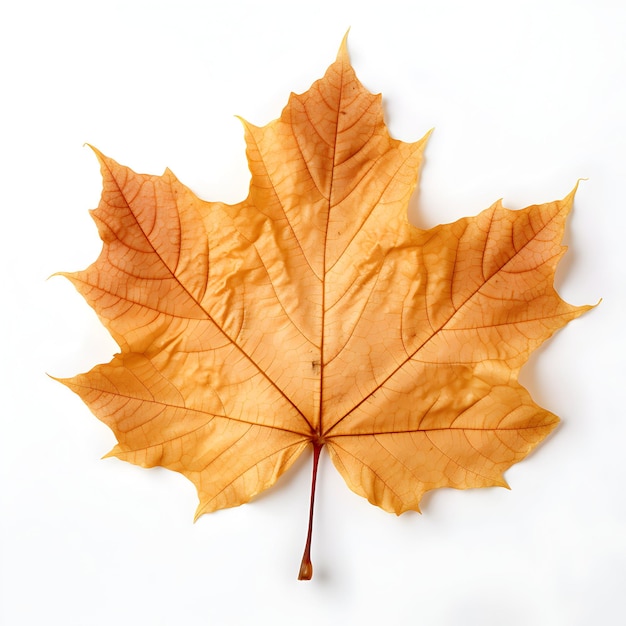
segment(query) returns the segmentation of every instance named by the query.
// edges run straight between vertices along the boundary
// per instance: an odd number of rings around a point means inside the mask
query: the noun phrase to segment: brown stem
[[[323,443],[314,443],[313,456],[313,465],[310,502],[309,520],[307,538],[303,556],[298,577],[299,580],[309,580],[312,578],[313,568],[310,557],[313,517],[316,483],[319,458]]]

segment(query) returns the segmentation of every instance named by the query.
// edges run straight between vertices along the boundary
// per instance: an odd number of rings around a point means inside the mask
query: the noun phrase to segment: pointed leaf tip
[[[568,202],[570,205],[573,204],[574,198],[578,190],[580,183],[589,179],[587,178],[579,178],[572,189],[567,195],[564,199],[564,201]]]
[[[349,32],[349,28],[345,34],[340,45],[337,56],[337,61],[343,61],[349,64],[350,63],[350,59],[347,44]]]
[[[93,145],[87,142],[86,141],[83,145],[84,147],[88,147],[95,154],[99,161],[101,161],[106,158],[104,154],[97,148]]]

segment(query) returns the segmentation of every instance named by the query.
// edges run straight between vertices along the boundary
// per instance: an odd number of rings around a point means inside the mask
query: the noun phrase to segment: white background
[[[7,0],[0,11],[1,102],[0,128],[2,328],[0,427],[0,622],[5,626],[340,624],[501,625],[616,625],[625,623],[626,547],[624,365],[626,135],[626,4],[616,0],[343,1],[80,1]],[[560,293],[573,304],[603,302],[542,346],[523,370],[523,380],[537,401],[563,418],[563,425],[535,453],[506,474],[512,490],[439,491],[424,498],[423,514],[388,515],[350,492],[325,456],[321,463],[313,548],[314,580],[298,583],[296,576],[305,538],[311,457],[303,458],[278,485],[248,505],[205,516],[193,525],[196,496],[192,484],[165,469],[144,470],[103,456],[114,444],[112,435],[71,392],[45,375],[69,376],[109,360],[116,347],[69,282],[49,274],[84,268],[97,257],[101,245],[87,209],[98,205],[100,182],[97,163],[84,141],[138,171],[160,173],[167,165],[201,197],[235,202],[246,196],[248,178],[241,126],[234,114],[261,125],[278,116],[291,91],[304,92],[329,66],[348,27],[351,61],[365,86],[384,95],[388,124],[395,137],[413,141],[435,126],[412,216],[423,227],[477,213],[501,196],[511,209],[562,197],[583,177],[565,239],[570,248],[556,276]]]

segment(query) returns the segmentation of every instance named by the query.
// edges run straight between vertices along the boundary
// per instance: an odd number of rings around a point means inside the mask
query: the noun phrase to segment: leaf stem
[[[315,496],[317,473],[320,453],[324,443],[314,442],[313,446],[313,464],[311,488],[309,519],[308,530],[306,542],[299,573],[298,580],[309,580],[312,578],[313,568],[310,557],[310,553],[312,533],[313,516]]]

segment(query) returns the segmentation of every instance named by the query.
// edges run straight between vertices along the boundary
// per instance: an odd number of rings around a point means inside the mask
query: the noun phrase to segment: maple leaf
[[[380,96],[368,93],[353,74],[344,40],[336,61],[306,94],[291,96],[279,119],[262,128],[244,122],[251,181],[248,198],[235,205],[200,200],[168,170],[161,176],[140,175],[97,152],[103,176],[102,200],[93,214],[104,246],[98,260],[86,270],[67,274],[120,346],[121,352],[89,372],[63,380],[115,434],[118,443],[109,455],[145,467],[162,466],[186,475],[197,487],[200,501],[196,515],[242,504],[274,484],[308,446],[313,446],[313,475],[308,537],[299,578],[311,578],[310,541],[318,457],[323,446],[351,489],[389,512],[417,511],[424,492],[440,487],[467,488],[506,484],[502,472],[527,455],[556,425],[559,418],[536,405],[516,378],[531,351],[566,323],[588,309],[564,303],[553,287],[555,268],[565,249],[560,243],[574,191],[562,200],[510,212],[498,202],[478,215],[424,231],[407,222],[407,205],[416,185],[426,138],[411,144],[390,138],[384,122]]]

